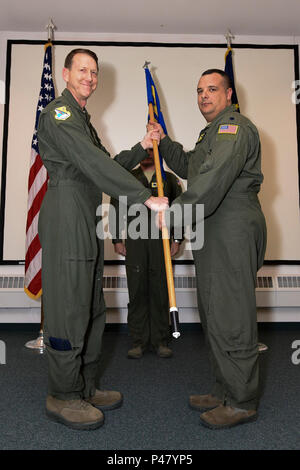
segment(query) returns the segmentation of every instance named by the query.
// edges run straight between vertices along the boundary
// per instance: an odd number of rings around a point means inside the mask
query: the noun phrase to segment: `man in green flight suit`
[[[113,160],[102,145],[85,108],[87,100],[96,88],[98,80],[98,58],[93,52],[85,49],[77,49],[70,52],[66,58],[63,71],[66,87],[61,96],[50,103],[40,115],[38,134],[40,154],[49,175],[48,189],[42,204],[39,219],[39,235],[42,247],[42,275],[45,341],[48,360],[48,395],[46,405],[46,412],[49,418],[75,429],[96,429],[104,423],[104,416],[101,410],[114,409],[122,404],[122,393],[115,391],[102,391],[97,389],[96,376],[100,357],[102,336],[105,324],[105,308],[102,286],[103,264],[103,240],[96,236],[96,226],[100,218],[95,215],[102,198],[102,191],[116,198],[121,194],[128,196],[128,204],[141,203],[154,210],[160,211],[168,207],[167,198],[153,198],[150,190],[146,188],[121,166],[125,156],[130,170],[147,155],[146,149],[152,145],[153,134],[149,133],[129,151],[122,152]]]
[[[128,357],[134,359],[141,358],[145,350],[149,347],[155,351],[159,357],[168,358],[172,356],[172,351],[168,344],[170,339],[169,316],[169,304],[162,238],[154,236],[159,234],[155,224],[151,224],[151,212],[141,215],[145,217],[141,223],[147,229],[144,237],[142,232],[138,238],[132,238],[129,230],[127,230],[125,244],[121,237],[122,231],[129,227],[135,216],[128,216],[127,224],[124,219],[117,224],[116,237],[113,241],[115,252],[126,257],[126,271],[129,297],[128,312],[128,325],[133,344],[132,348],[128,352]],[[153,196],[157,196],[158,192],[155,169],[153,150],[148,148],[148,157],[141,162],[140,166],[131,172],[143,185],[151,190]],[[171,172],[165,172],[163,183],[164,194],[168,199],[170,203],[178,197],[182,192],[180,181]],[[171,233],[171,256],[175,256],[183,239],[174,239]],[[119,221],[120,214],[118,201],[112,199],[111,202],[115,209],[115,221]]]
[[[200,415],[201,424],[214,429],[225,428],[256,419],[258,403],[258,364],[257,319],[255,290],[257,270],[263,265],[266,243],[266,225],[257,195],[262,182],[260,140],[257,130],[250,120],[240,114],[231,103],[232,90],[229,77],[221,70],[211,69],[202,74],[197,87],[199,109],[207,121],[207,125],[201,132],[194,150],[185,153],[180,144],[172,141],[155,122],[151,127],[161,132],[160,151],[168,166],[181,177],[187,179],[187,191],[177,198],[165,213],[167,222],[170,217],[170,210],[178,204],[181,209],[186,205],[204,204],[204,222],[205,238],[203,249],[193,249],[197,281],[198,304],[201,321],[209,348],[210,356],[215,382],[211,393],[207,395],[192,395],[189,399],[190,406],[197,410],[208,410]],[[172,224],[179,223],[174,216]]]

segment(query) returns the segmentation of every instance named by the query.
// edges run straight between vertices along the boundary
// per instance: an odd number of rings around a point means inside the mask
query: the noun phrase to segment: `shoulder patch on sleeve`
[[[218,129],[218,134],[226,134],[237,135],[239,129],[239,125],[229,124],[221,124]]]
[[[64,121],[68,119],[71,115],[71,111],[67,110],[68,109],[64,106],[57,108],[54,109],[55,115],[54,113],[54,118],[59,121]]]

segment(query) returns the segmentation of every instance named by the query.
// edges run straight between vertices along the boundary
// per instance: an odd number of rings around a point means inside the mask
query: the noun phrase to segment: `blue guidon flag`
[[[160,103],[157,91],[153,80],[150,72],[147,65],[144,67],[145,71],[146,81],[147,93],[148,107],[151,102],[153,106],[154,116],[156,121],[161,125],[163,129],[165,134],[167,135],[167,131],[165,123],[162,112],[161,113]],[[160,163],[162,178],[166,181],[166,175],[163,166],[163,161],[161,156],[159,152]],[[149,120],[149,114],[148,116],[148,122]]]

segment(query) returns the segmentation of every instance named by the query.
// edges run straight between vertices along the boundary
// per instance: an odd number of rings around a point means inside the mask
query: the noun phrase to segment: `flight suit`
[[[169,305],[163,246],[160,232],[154,228],[160,238],[151,238],[151,211],[148,210],[147,219],[144,224],[148,226],[148,237],[132,239],[128,233],[125,240],[126,252],[126,271],[129,297],[128,312],[128,326],[133,343],[133,347],[141,346],[144,351],[149,346],[156,350],[160,345],[166,346],[170,340],[169,317]],[[169,172],[165,172],[166,178],[163,183],[164,196],[168,197],[170,203],[182,193],[181,184],[175,176]],[[143,185],[151,190],[153,196],[158,196],[158,191],[155,172],[149,183],[143,171],[140,167],[131,172]],[[119,209],[117,200],[111,200],[116,210],[116,220],[119,221]],[[125,223],[116,227],[119,235],[125,227]],[[122,242],[122,238],[115,238],[112,243]],[[128,226],[134,217],[128,216]],[[182,238],[177,241],[181,242]]]
[[[170,168],[179,176],[187,179],[187,191],[176,199],[172,204],[204,204],[204,230],[205,238],[203,248],[193,250],[196,271],[198,303],[201,321],[209,347],[215,382],[212,393],[230,406],[247,409],[256,409],[258,401],[258,368],[257,319],[255,289],[257,271],[263,264],[266,245],[266,224],[257,195],[262,182],[260,141],[257,129],[248,119],[237,112],[234,106],[228,106],[217,117],[201,131],[194,150],[185,153],[180,144],[173,142],[167,135],[160,143],[160,152]]]
[[[86,398],[94,395],[96,388],[95,379],[100,356],[102,335],[105,324],[105,306],[102,287],[103,263],[104,252],[103,241],[96,236],[96,227],[100,219],[96,214],[96,210],[102,200],[102,191],[115,198],[124,193],[128,198],[128,203],[144,203],[152,193],[116,162],[126,155],[134,166],[148,155],[139,143],[130,150],[122,152],[113,161],[101,143],[85,109],[82,109],[69,91],[65,89],[60,97],[51,102],[40,115],[38,133],[39,147],[41,156],[50,178],[47,192],[42,203],[39,219],[39,235],[42,247],[42,277],[45,343],[47,348],[49,371],[49,394],[63,400]]]

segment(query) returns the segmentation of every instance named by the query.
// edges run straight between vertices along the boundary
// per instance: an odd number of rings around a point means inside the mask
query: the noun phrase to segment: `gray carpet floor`
[[[47,390],[47,354],[40,355],[24,346],[26,342],[37,337],[37,332],[11,327],[0,326],[0,339],[6,343],[6,364],[0,364],[0,424],[0,450],[178,450],[295,450],[300,448],[299,425],[300,410],[299,403],[300,381],[300,366],[291,362],[293,340],[300,340],[300,324],[259,325],[259,340],[269,345],[269,350],[260,356],[261,386],[261,397],[258,421],[230,429],[214,431],[200,425],[198,412],[188,408],[188,395],[195,393],[206,393],[210,391],[211,381],[207,352],[201,327],[184,325],[181,337],[171,343],[174,354],[170,359],[159,358],[152,352],[146,352],[141,360],[129,360],[126,353],[130,343],[126,327],[116,330],[108,327],[104,334],[101,388],[106,389],[118,389],[124,394],[124,403],[120,409],[105,412],[105,425],[94,431],[76,431],[50,421],[46,418],[44,409]]]

